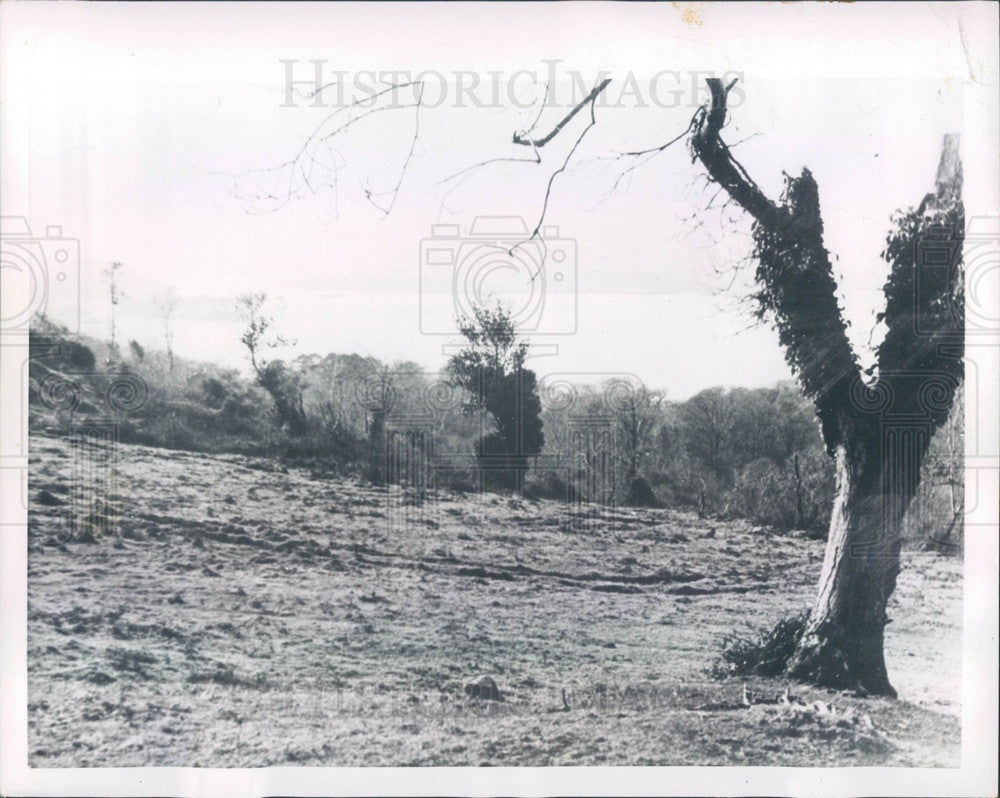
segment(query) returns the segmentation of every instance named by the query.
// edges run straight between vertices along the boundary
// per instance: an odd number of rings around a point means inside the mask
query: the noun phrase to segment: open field
[[[870,699],[792,685],[786,702],[781,680],[713,680],[708,673],[727,632],[753,630],[809,605],[821,563],[822,543],[668,510],[611,510],[495,495],[412,495],[236,456],[211,456],[125,445],[115,449],[122,483],[118,530],[87,543],[69,540],[65,524],[77,460],[67,439],[32,434],[29,542],[29,752],[31,766],[497,765],[686,764],[954,766],[958,764],[962,586],[960,559],[908,552],[886,629],[889,670],[901,700]],[[505,700],[496,702],[467,697],[462,686],[480,674],[495,678]]]

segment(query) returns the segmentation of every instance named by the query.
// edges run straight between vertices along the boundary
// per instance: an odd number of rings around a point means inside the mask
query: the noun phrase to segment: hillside
[[[495,495],[409,493],[396,485],[388,490],[240,455],[208,455],[121,444],[114,449],[121,502],[83,506],[90,515],[71,535],[65,524],[78,486],[99,490],[101,451],[81,455],[65,438],[33,433],[30,477],[28,658],[30,763],[33,767],[106,766],[739,764],[952,766],[958,763],[962,583],[960,559],[907,551],[887,633],[887,659],[901,701],[888,701],[811,689],[774,680],[711,679],[709,671],[728,632],[754,630],[809,605],[820,566],[822,543],[802,537],[776,535],[741,521],[705,521],[675,510],[621,510]],[[463,685],[483,674],[497,681],[503,702],[467,697]]]
[[[33,432],[57,436],[88,420],[115,421],[119,441],[198,453],[264,456],[344,475],[386,477],[379,456],[386,444],[373,439],[375,399],[387,430],[422,429],[435,453],[454,457],[455,469],[435,472],[439,482],[465,491],[479,485],[481,475],[464,466],[494,422],[468,412],[467,393],[414,363],[388,363],[355,354],[302,355],[281,367],[290,392],[282,401],[301,409],[304,429],[294,432],[280,419],[275,400],[259,383],[235,370],[174,357],[170,368],[165,352],[132,347],[124,359],[113,358],[107,345],[90,338],[70,336],[65,329],[44,320],[32,327],[28,425]],[[539,498],[565,498],[575,491],[598,503],[660,505],[787,530],[802,530],[825,539],[834,491],[833,462],[822,446],[813,405],[791,381],[765,388],[711,387],[681,402],[668,401],[661,391],[650,391],[637,380],[577,383],[561,375],[538,374],[544,445],[525,475],[525,492]],[[963,407],[959,400],[946,427],[935,436],[925,462],[920,488],[903,525],[904,546],[961,552],[964,472],[961,466]],[[597,424],[602,434],[581,438],[580,419]],[[638,493],[628,487],[638,474],[644,486]]]

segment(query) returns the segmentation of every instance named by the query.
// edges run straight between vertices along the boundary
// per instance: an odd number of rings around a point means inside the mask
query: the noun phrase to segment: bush
[[[782,530],[800,529],[820,534],[824,533],[832,504],[834,485],[831,462],[827,458],[803,454],[794,456],[790,461],[780,466],[769,459],[761,458],[753,461],[740,470],[730,495],[730,511],[737,516]]]
[[[809,615],[807,611],[779,621],[773,628],[760,630],[756,637],[747,638],[736,635],[729,635],[724,638],[721,660],[713,666],[713,675],[717,677],[758,675],[763,676],[778,676],[783,673],[802,636]]]
[[[29,330],[29,351],[34,357],[39,358],[49,366],[73,372],[92,372],[96,366],[96,356],[91,348],[70,336],[68,330],[43,319],[38,319]]]
[[[625,503],[630,506],[656,508],[664,506],[656,496],[648,482],[643,477],[636,477],[630,484],[626,498]]]
[[[96,364],[96,359],[94,353],[90,348],[83,344],[73,340],[67,340],[62,343],[64,360],[72,369],[83,371],[90,371],[94,369]]]
[[[223,407],[229,399],[229,392],[221,380],[215,377],[206,377],[201,380],[199,387],[202,394],[202,401],[209,407],[215,409],[219,409]]]
[[[580,498],[578,492],[572,484],[566,482],[557,472],[550,470],[533,470],[526,475],[522,492],[525,497],[531,499],[551,499],[571,502],[576,501]]]
[[[479,470],[475,468],[452,467],[434,468],[434,487],[441,488],[461,493],[478,493],[482,488]]]
[[[119,436],[121,441],[178,450],[197,451],[212,451],[212,447],[206,445],[207,441],[194,429],[189,417],[176,411],[168,411],[146,421],[140,425],[128,418],[119,428]]]
[[[301,435],[277,434],[272,439],[272,453],[289,463],[317,465],[337,465],[342,473],[359,472],[365,459],[366,449],[363,441],[346,430],[333,431],[316,427],[308,430]]]

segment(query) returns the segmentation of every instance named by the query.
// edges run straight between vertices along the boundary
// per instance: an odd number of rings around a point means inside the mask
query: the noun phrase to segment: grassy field
[[[727,632],[749,632],[809,605],[821,563],[823,544],[794,536],[777,536],[742,522],[716,522],[670,510],[616,510],[494,495],[418,495],[310,473],[240,456],[206,456],[137,446],[117,445],[120,502],[103,510],[120,519],[115,530],[66,526],[75,487],[94,479],[66,439],[32,434],[29,537],[29,758],[36,767],[105,766],[745,764],[957,766],[961,661],[961,560],[909,552],[890,610],[886,655],[900,701],[856,697],[763,679],[714,681],[708,674]],[[501,702],[469,698],[462,686],[481,674],[494,678],[504,696]]]

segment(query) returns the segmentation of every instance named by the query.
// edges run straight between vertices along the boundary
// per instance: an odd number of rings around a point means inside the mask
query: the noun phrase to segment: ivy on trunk
[[[787,177],[784,192],[777,203],[766,196],[736,159],[720,136],[727,114],[726,97],[733,84],[708,79],[712,101],[694,116],[689,143],[692,154],[731,198],[752,216],[758,316],[774,323],[788,363],[815,407],[826,449],[837,462],[837,490],[817,598],[798,643],[785,662],[786,675],[820,685],[894,696],[884,660],[885,611],[899,572],[902,519],[919,483],[922,461],[935,430],[945,422],[963,375],[963,275],[961,266],[964,214],[961,198],[962,176],[957,137],[946,135],[935,188],[916,208],[897,214],[883,254],[890,267],[883,315],[888,332],[878,351],[877,381],[866,380],[847,337],[829,254],[824,245],[818,186],[808,168],[796,177]]]

